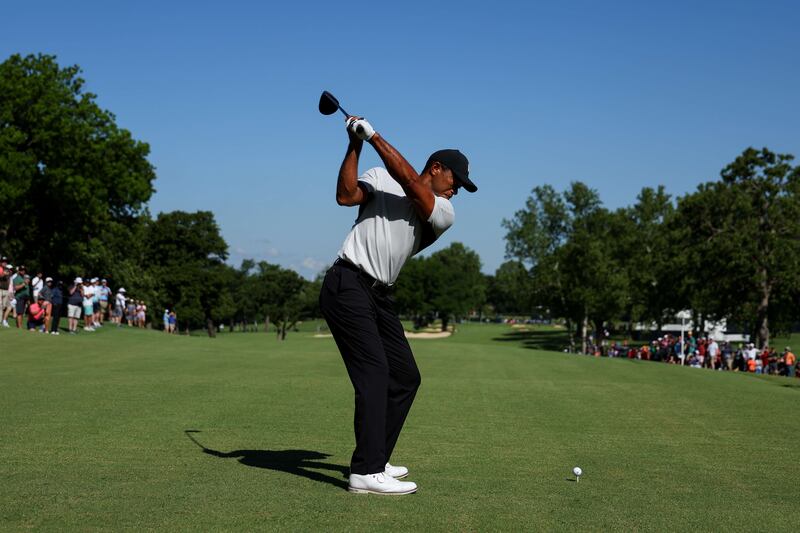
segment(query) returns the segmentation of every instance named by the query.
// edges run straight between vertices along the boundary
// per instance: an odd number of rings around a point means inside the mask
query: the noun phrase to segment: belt
[[[394,290],[396,284],[388,284],[376,279],[362,270],[361,268],[341,258],[337,258],[334,265],[356,272],[371,288],[384,292],[390,292]]]

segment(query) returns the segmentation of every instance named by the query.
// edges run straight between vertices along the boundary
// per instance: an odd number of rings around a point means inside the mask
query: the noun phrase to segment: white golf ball
[[[576,466],[576,467],[573,468],[573,472],[575,476],[581,476],[582,474],[582,470],[581,468]]]

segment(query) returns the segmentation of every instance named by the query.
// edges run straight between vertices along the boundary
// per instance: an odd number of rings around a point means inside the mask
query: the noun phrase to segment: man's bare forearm
[[[339,205],[353,206],[361,202],[362,191],[358,185],[358,166],[359,158],[363,143],[359,140],[350,140],[347,151],[340,168],[337,184],[336,198]]]
[[[423,183],[419,175],[416,171],[400,153],[381,136],[376,133],[369,141],[375,149],[389,173],[402,187],[409,198],[413,201],[418,214],[426,220],[432,212],[434,204],[434,195],[429,184]]]

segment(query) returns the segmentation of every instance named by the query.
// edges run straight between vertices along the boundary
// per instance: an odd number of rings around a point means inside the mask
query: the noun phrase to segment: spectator
[[[99,319],[99,325],[102,326],[107,315],[109,310],[109,296],[111,292],[106,279],[102,279],[98,288],[99,300],[100,307],[98,319]]]
[[[768,373],[769,365],[770,352],[773,351],[768,346],[764,346],[759,355],[758,358],[760,360],[761,366],[763,373]]]
[[[83,292],[82,290],[83,298],[82,303],[84,314],[84,331],[91,332],[95,331],[94,326],[94,289],[91,280],[85,279],[83,282]]]
[[[723,345],[721,352],[723,357],[725,366],[724,368],[729,371],[733,370],[733,350],[729,342],[726,341]]]
[[[126,304],[126,299],[125,295],[126,291],[124,287],[121,287],[118,291],[115,297],[114,304],[114,309],[112,315],[112,320],[117,324],[117,328],[121,326],[123,317],[125,312]]]
[[[127,300],[126,311],[126,320],[129,326],[132,327],[135,325],[136,313],[136,304],[135,300],[131,298]]]
[[[52,312],[52,306],[51,302],[52,298],[52,278],[48,277],[44,281],[44,283],[37,296],[36,300],[38,301],[38,296],[42,296],[44,300],[43,306],[45,311],[44,332],[48,331]]]
[[[11,276],[11,265],[8,264],[7,258],[3,256],[4,257],[0,257],[0,319],[2,319],[2,327],[9,327],[7,320],[8,313],[10,312],[10,307],[11,293],[9,292],[9,288]]]
[[[165,333],[169,333],[169,310],[165,308],[163,316],[163,321],[164,331]]]
[[[28,318],[27,327],[29,331],[38,331],[43,333],[45,331],[44,327],[44,323],[46,311],[43,304],[44,300],[43,296],[40,294],[37,300],[30,305],[28,309]]]
[[[710,360],[709,368],[717,368],[721,369],[721,366],[719,358],[720,355],[719,346],[715,339],[711,339],[707,346],[707,355]]]
[[[101,309],[100,302],[100,293],[99,278],[94,277],[91,281],[92,299],[92,306],[93,310],[92,317],[92,325],[93,329],[95,328],[102,327],[100,320]]]
[[[40,270],[34,277],[31,281],[32,299],[31,301],[34,302],[38,301],[38,296],[40,292],[44,286],[44,278],[43,274]]]
[[[169,332],[171,333],[175,333],[176,331],[177,321],[177,317],[175,312],[174,309],[170,312],[169,317]]]
[[[24,265],[22,265],[17,268],[17,274],[13,277],[12,282],[14,290],[14,296],[16,300],[16,304],[15,308],[16,312],[16,324],[18,329],[22,329],[23,325],[23,318],[26,314],[27,307],[30,296],[30,289],[25,278],[26,269]]]
[[[791,351],[791,347],[787,346],[784,353],[784,362],[787,368],[787,377],[795,377],[796,373],[795,365],[797,360],[795,355]]]
[[[83,300],[83,281],[81,277],[77,277],[69,290],[68,307],[69,334],[76,334],[78,321],[80,319]]]
[[[749,343],[745,355],[748,360],[751,360],[756,358],[758,354],[757,350],[754,343]]]
[[[52,279],[48,278],[49,280],[48,284],[51,286],[51,296],[50,331],[51,335],[59,335],[60,320],[62,312],[63,296],[63,283],[60,281],[54,285]]]
[[[146,307],[143,301],[139,299],[136,309],[136,323],[139,328],[144,328],[146,321]]]

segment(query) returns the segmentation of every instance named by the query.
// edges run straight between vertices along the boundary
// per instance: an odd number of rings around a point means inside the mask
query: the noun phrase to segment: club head
[[[319,101],[319,111],[324,115],[329,115],[334,114],[338,110],[340,106],[338,101],[332,94],[327,91],[323,91]]]

